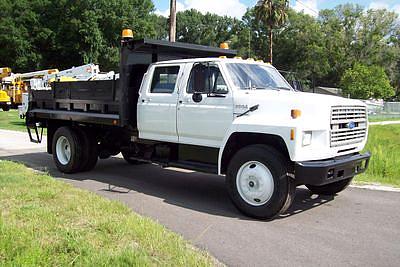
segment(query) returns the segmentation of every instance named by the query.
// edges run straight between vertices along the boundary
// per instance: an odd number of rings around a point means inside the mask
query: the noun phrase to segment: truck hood
[[[253,113],[255,115],[247,116],[249,120],[252,117],[261,123],[272,123],[276,125],[283,123],[287,125],[288,121],[296,124],[300,124],[305,128],[311,127],[328,128],[330,124],[330,117],[332,106],[366,106],[362,101],[340,97],[319,94],[299,92],[283,90],[244,90],[235,92],[235,97],[234,110],[235,114],[239,114],[245,111],[252,106],[259,105],[259,109]],[[296,109],[301,110],[301,118],[294,120],[291,117],[291,109]]]

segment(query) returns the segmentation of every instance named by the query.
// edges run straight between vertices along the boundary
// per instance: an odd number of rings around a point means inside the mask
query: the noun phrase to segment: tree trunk
[[[171,42],[175,42],[176,38],[176,0],[170,0],[170,17],[169,22],[170,20],[169,31],[169,41]]]
[[[272,65],[273,59],[273,39],[272,41],[273,35],[272,30],[272,26],[269,26],[269,61]]]

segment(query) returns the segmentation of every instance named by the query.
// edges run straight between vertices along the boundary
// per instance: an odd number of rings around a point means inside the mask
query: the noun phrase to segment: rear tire
[[[330,184],[319,186],[310,185],[306,185],[307,188],[313,193],[320,195],[334,195],[342,191],[348,187],[351,184],[353,177],[345,179]]]
[[[84,156],[82,141],[80,137],[78,132],[69,127],[59,127],[54,134],[52,145],[53,157],[55,164],[59,171],[69,174],[79,172],[81,169],[82,163]]]
[[[285,212],[289,207],[294,199],[296,186],[293,179],[287,175],[289,166],[288,162],[282,154],[274,148],[264,145],[251,145],[240,150],[234,155],[229,164],[226,178],[226,182],[229,194],[234,204],[240,211],[249,216],[260,219],[269,219]]]
[[[81,170],[83,172],[92,170],[96,165],[98,160],[98,145],[95,136],[91,133],[89,129],[75,128],[78,133],[82,141],[83,151],[83,161],[81,166]]]

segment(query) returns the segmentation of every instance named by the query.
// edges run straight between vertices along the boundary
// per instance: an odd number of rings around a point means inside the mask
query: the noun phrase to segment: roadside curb
[[[387,186],[376,184],[351,184],[350,187],[352,188],[356,188],[369,190],[378,191],[395,192],[396,192],[400,193],[400,188],[390,187],[392,186]]]

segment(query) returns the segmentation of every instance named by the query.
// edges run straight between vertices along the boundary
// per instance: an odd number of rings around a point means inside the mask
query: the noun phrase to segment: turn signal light
[[[291,112],[291,116],[294,120],[295,119],[301,116],[301,110],[296,109],[292,109]]]
[[[133,38],[133,31],[130,29],[123,29],[122,34],[122,38]]]
[[[292,129],[290,131],[290,140],[294,140],[295,138],[295,131],[296,130]]]

